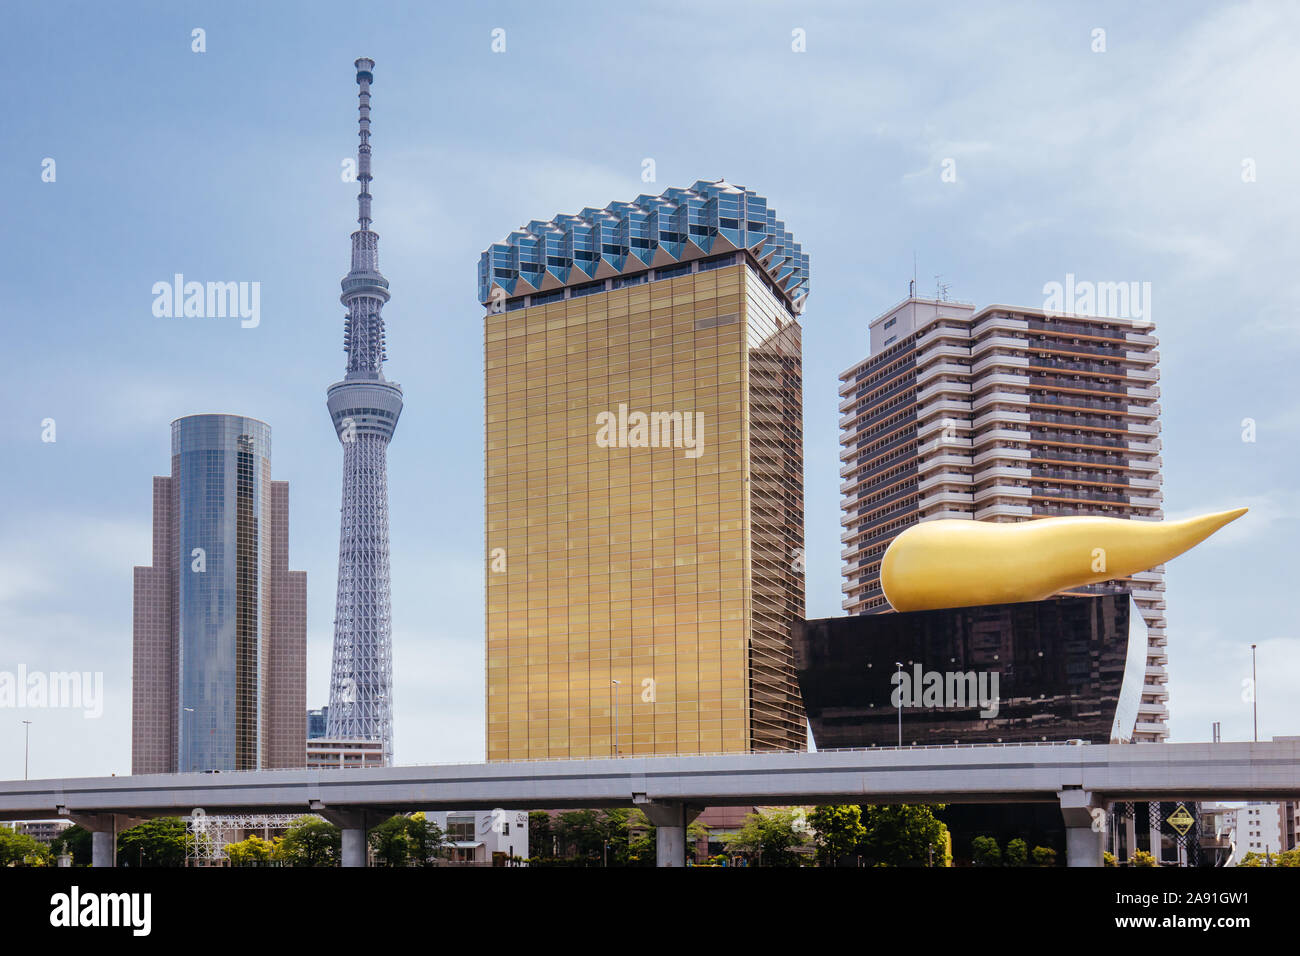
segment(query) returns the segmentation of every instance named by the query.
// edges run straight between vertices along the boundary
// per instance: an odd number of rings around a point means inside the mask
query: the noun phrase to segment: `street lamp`
[[[613,693],[615,728],[613,746],[614,756],[618,757],[618,743],[619,733],[618,710],[618,700],[616,689]],[[612,679],[611,683],[614,688],[621,686],[620,681]]]
[[[30,726],[33,721],[27,720],[21,720],[25,727],[25,749],[24,772],[24,779],[27,780],[28,776],[30,745]]]
[[[1254,731],[1254,742],[1258,743],[1257,699],[1258,697],[1258,690],[1256,676],[1256,644],[1252,643],[1250,646],[1252,651],[1252,700]]]
[[[903,665],[901,661],[896,663],[898,670],[898,683],[899,693],[898,716],[898,747],[902,748],[902,669]]]

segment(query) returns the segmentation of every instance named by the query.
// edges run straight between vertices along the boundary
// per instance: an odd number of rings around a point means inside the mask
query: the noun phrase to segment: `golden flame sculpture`
[[[894,609],[901,612],[1042,600],[1063,590],[1123,577],[1149,569],[1183,553],[1247,511],[1241,508],[1177,521],[1155,522],[1088,516],[1047,518],[1014,523],[999,523],[960,519],[943,519],[916,524],[897,536],[883,555],[880,578],[886,598]]]

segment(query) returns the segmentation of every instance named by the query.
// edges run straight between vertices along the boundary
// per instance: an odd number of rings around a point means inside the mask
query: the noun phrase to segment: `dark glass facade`
[[[1076,739],[1097,743],[1128,740],[1132,736],[1146,650],[1145,628],[1127,593],[1080,597],[1059,597],[1037,602],[797,621],[794,630],[795,664],[815,743],[821,749],[898,745],[900,708],[903,745],[1016,742]]]
[[[265,528],[270,509],[270,428],[264,422],[236,416],[199,414],[173,422],[173,456],[177,474],[178,624],[179,703],[178,770],[259,770],[264,764],[262,679],[266,666],[269,593],[270,537]]]

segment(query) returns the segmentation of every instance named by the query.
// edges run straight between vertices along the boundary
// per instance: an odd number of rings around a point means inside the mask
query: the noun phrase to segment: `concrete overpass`
[[[316,813],[342,827],[344,866],[365,866],[366,830],[394,813],[426,809],[641,807],[657,828],[659,866],[683,865],[686,825],[706,806],[848,803],[955,803],[1052,802],[1060,805],[1067,833],[1067,863],[1072,866],[1100,866],[1103,834],[1094,824],[1094,812],[1118,801],[1300,799],[1300,740],[1259,743],[1113,745],[1049,744],[884,748],[870,750],[641,757],[349,769],[177,774],[0,782],[0,820],[67,817],[93,832],[94,866],[113,866],[113,833],[154,816],[188,815],[197,807],[210,814],[242,812]]]

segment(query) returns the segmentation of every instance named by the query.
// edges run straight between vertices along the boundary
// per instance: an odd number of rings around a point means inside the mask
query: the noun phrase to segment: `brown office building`
[[[172,475],[153,479],[153,564],[134,571],[132,772],[220,771],[302,767],[306,760],[305,679],[306,573],[288,570],[288,482],[270,480],[270,427],[258,420],[228,415],[194,415],[172,422]]]
[[[966,303],[909,297],[869,323],[870,355],[840,375],[843,606],[849,614],[872,614],[890,610],[880,584],[880,563],[889,543],[903,530],[920,521],[957,518],[1003,522],[1076,514],[1154,521],[1162,517],[1158,343],[1149,314],[1149,289],[1143,316],[1135,315],[1140,290],[1116,283],[1106,291],[1123,294],[1117,305],[1108,298],[1104,314],[1067,313],[994,304],[978,310]],[[1149,644],[1134,741],[1153,742],[1167,738],[1165,585],[1162,565],[1120,580],[1072,590],[1083,595],[1130,589],[1146,623]]]
[[[804,609],[800,310],[807,288],[807,258],[761,197],[722,181],[695,185],[525,226],[482,254],[478,299],[486,306],[486,571],[487,755],[490,760],[805,748],[805,721],[792,661],[790,627]]]

